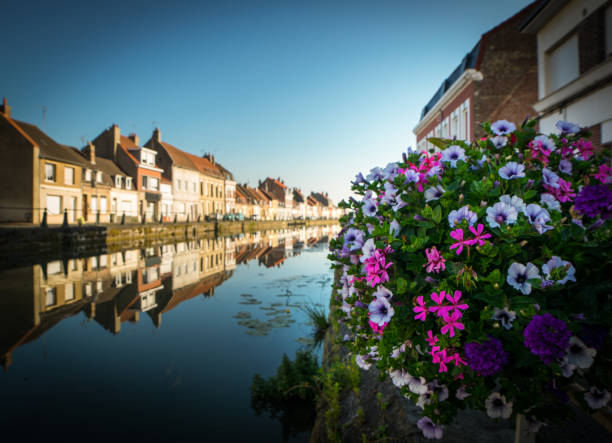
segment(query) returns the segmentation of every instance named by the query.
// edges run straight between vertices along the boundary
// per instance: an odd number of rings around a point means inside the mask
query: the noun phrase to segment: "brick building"
[[[535,116],[536,112],[531,106],[537,99],[537,56],[535,36],[520,32],[520,27],[539,5],[542,1],[535,1],[502,23],[485,33],[452,73],[447,77],[421,112],[420,120],[413,132],[416,136],[418,149],[430,149],[434,146],[425,140],[431,137],[454,138],[471,142],[482,135],[481,122],[503,119],[519,124],[528,116]]]
[[[565,120],[591,129],[593,133],[592,142],[601,149],[603,145],[609,147],[612,143],[612,5],[610,1],[602,0],[578,0],[566,1],[550,0],[543,3],[527,20],[522,27],[524,33],[536,36],[538,49],[538,79],[539,92],[537,100],[533,106],[540,115],[540,130],[544,133],[551,133],[556,131],[555,125],[558,120]]]

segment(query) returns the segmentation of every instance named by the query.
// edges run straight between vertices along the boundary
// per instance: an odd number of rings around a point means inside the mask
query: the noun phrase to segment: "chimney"
[[[161,143],[162,140],[161,131],[159,128],[155,128],[153,132],[153,137],[152,135],[153,140],[159,143]]]
[[[90,142],[88,142],[89,147],[89,151],[90,163],[94,164],[96,163],[95,150],[95,145],[94,145]]]
[[[116,163],[117,159],[117,148],[120,143],[120,128],[115,124],[113,124],[111,128],[110,127],[113,140],[113,159]]]
[[[0,106],[0,110],[5,116],[6,117],[10,118],[11,116],[11,108],[7,103],[7,99],[5,98],[3,98],[3,102],[1,108]]]
[[[130,133],[128,137],[133,141],[136,146],[139,146],[139,138],[137,134],[135,133]]]

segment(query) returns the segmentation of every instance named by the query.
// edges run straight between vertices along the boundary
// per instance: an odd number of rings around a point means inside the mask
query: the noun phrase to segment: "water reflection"
[[[255,260],[261,265],[269,268],[282,266],[287,258],[294,256],[320,242],[325,241],[339,229],[337,225],[247,234],[232,237],[192,240],[139,249],[133,249],[83,258],[51,261],[46,263],[0,271],[0,287],[4,289],[0,299],[0,362],[6,371],[11,366],[14,351],[24,344],[35,341],[60,322],[81,312],[104,329],[119,335],[125,322],[138,323],[147,315],[157,328],[161,328],[164,315],[184,302],[200,296],[209,297],[215,295],[215,289],[231,278],[237,266]],[[283,292],[281,301],[260,306],[272,318],[267,321],[255,320],[249,312],[241,311],[236,315],[239,323],[246,327],[251,335],[265,335],[272,327],[289,327],[292,323],[289,313],[292,293]],[[259,304],[257,298],[245,293],[244,304]]]

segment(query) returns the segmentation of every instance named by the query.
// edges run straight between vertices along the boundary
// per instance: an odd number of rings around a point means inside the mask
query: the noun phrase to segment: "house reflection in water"
[[[268,267],[281,266],[284,260],[317,243],[325,241],[339,230],[339,226],[333,225],[270,232],[242,234],[238,236],[212,239],[197,239],[141,249],[134,249],[84,258],[61,260],[14,269],[0,271],[0,286],[3,290],[0,300],[0,362],[7,371],[11,364],[13,351],[23,344],[34,341],[62,320],[83,311],[87,317],[114,334],[120,333],[122,322],[139,322],[142,314],[149,316],[155,326],[161,327],[163,315],[182,303],[198,296],[210,297],[214,295],[215,288],[231,277],[236,266],[257,259],[258,264]]]

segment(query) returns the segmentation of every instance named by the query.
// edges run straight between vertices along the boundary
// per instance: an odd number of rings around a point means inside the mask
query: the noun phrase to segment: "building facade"
[[[520,26],[540,4],[540,0],[529,5],[510,18],[483,34],[471,51],[467,53],[455,70],[444,80],[439,88],[422,110],[419,122],[412,132],[416,135],[417,147],[420,151],[434,149],[434,145],[426,141],[429,138],[441,138],[462,140],[472,142],[484,134],[479,125],[486,121],[509,120],[518,125],[528,116],[534,117],[536,113],[532,106],[537,96],[537,60],[536,41],[534,36],[520,32]]]
[[[612,4],[605,0],[577,0],[567,1],[551,0],[546,2],[524,23],[522,30],[525,34],[537,36],[538,78],[538,98],[533,106],[540,116],[539,126],[542,133],[556,132],[555,123],[560,120],[568,121],[590,129],[593,134],[592,141],[597,148],[609,147],[612,142]]]

